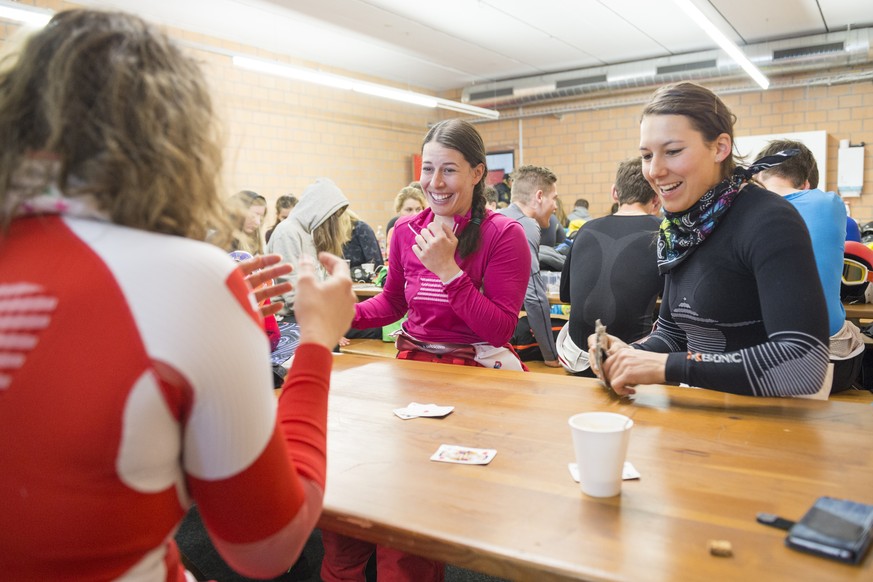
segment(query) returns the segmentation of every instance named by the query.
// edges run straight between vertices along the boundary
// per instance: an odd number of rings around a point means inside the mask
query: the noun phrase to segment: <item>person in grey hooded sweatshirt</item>
[[[267,246],[267,253],[278,253],[295,268],[288,276],[278,278],[278,282],[289,281],[292,285],[292,290],[282,296],[285,306],[281,312],[287,321],[293,318],[297,281],[297,267],[301,257],[305,255],[311,257],[316,265],[320,264],[317,260],[318,252],[326,251],[342,257],[342,247],[350,238],[350,225],[347,216],[343,216],[350,202],[336,184],[328,178],[320,178],[306,188],[293,212],[288,218],[277,225]],[[326,276],[326,272],[319,267],[317,274],[322,281]]]

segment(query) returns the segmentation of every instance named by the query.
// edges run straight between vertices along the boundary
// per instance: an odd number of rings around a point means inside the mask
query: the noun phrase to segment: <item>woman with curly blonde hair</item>
[[[122,13],[75,10],[59,13],[0,66],[0,322],[0,394],[0,442],[16,444],[0,448],[0,570],[5,578],[17,580],[102,579],[187,580],[172,536],[188,507],[195,502],[216,548],[231,566],[251,577],[270,578],[288,570],[303,547],[321,511],[325,472],[326,405],[331,362],[330,349],[351,321],[354,299],[345,262],[323,254],[322,263],[337,276],[318,284],[312,262],[299,265],[297,310],[302,342],[278,403],[273,391],[267,343],[244,276],[224,251],[202,241],[210,228],[229,233],[216,179],[221,169],[221,147],[207,83],[196,62],[145,21]],[[279,265],[249,277],[254,285],[288,270]],[[275,265],[276,257],[257,257],[248,270]]]

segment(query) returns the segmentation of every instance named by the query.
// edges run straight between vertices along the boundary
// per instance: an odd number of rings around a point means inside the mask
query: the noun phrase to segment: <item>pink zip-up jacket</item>
[[[482,222],[479,247],[463,260],[456,252],[455,259],[463,273],[445,286],[434,274],[424,267],[412,250],[416,234],[433,221],[433,210],[427,209],[413,217],[402,217],[397,221],[391,243],[388,276],[382,293],[357,305],[353,328],[367,328],[392,324],[408,312],[408,319],[403,325],[405,331],[414,338],[433,342],[471,344],[484,342],[493,346],[502,346],[507,343],[516,327],[530,274],[530,253],[523,229],[516,221],[488,210]],[[454,218],[456,235],[460,235],[471,219],[469,213]]]

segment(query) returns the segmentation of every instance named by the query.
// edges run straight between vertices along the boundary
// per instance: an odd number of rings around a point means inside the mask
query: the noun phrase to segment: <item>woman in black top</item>
[[[737,167],[733,155],[733,115],[714,93],[690,82],[660,88],[644,110],[641,122],[641,151],[644,175],[661,197],[665,212],[658,239],[658,265],[666,280],[663,300],[654,332],[631,346],[611,336],[602,372],[618,394],[631,394],[636,384],[677,383],[754,396],[785,396],[815,393],[822,387],[828,363],[828,329],[827,312],[807,229],[792,204],[748,181],[754,174],[776,164],[793,152],[760,160],[747,169]],[[589,336],[589,349],[594,345],[594,336]]]

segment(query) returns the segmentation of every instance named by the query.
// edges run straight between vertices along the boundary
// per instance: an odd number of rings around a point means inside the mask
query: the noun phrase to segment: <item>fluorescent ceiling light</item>
[[[498,111],[431,96],[424,94],[360,80],[343,76],[271,61],[236,55],[232,59],[235,66],[245,69],[272,75],[361,93],[431,108],[437,107],[463,113],[494,119],[499,117]]]
[[[717,28],[690,0],[672,0],[693,20],[738,64],[743,68],[746,72],[761,88],[766,90],[769,86],[769,81],[757,67],[744,55],[740,49]]]
[[[54,13],[50,11],[43,10],[32,7],[10,2],[0,2],[0,19],[9,20],[17,22],[21,22],[31,26],[42,27],[46,25],[50,20]]]

